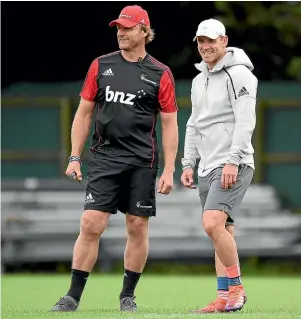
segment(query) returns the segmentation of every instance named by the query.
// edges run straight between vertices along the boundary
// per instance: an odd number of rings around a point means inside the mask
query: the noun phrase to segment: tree
[[[284,73],[283,76],[301,81],[301,2],[223,2],[219,1],[215,3],[215,8],[221,15],[217,17],[224,23],[227,29],[234,33],[238,32],[241,37],[246,37],[245,47],[250,54],[258,57],[271,58],[267,62],[268,68],[272,67],[275,71],[271,73],[272,79],[278,79],[282,78],[280,69],[282,68]]]

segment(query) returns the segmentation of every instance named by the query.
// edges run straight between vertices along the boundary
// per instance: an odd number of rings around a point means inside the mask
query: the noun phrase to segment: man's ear
[[[148,34],[148,32],[147,32],[142,29],[141,29],[143,33],[143,36],[146,38]]]

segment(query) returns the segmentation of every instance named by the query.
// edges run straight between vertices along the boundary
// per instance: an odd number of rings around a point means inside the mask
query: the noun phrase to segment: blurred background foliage
[[[223,21],[228,30],[234,30],[248,41],[244,47],[251,55],[261,55],[270,57],[271,63],[275,70],[270,72],[277,78],[281,76],[281,69],[288,76],[296,80],[301,80],[301,2],[259,2],[255,1],[247,2],[233,2],[219,1],[214,4],[220,14],[217,18]]]

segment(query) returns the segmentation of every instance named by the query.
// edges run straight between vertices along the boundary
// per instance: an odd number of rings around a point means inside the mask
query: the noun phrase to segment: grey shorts
[[[223,167],[219,167],[210,172],[206,177],[198,177],[199,187],[199,194],[203,211],[208,210],[217,210],[224,211],[228,216],[226,223],[226,225],[234,225],[234,221],[235,215],[239,209],[243,198],[252,180],[254,171],[250,166],[244,164],[239,166],[238,171],[237,182],[231,188],[226,190],[221,188],[221,176]]]

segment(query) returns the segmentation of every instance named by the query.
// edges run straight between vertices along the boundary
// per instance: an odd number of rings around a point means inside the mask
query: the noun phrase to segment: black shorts
[[[138,216],[148,217],[156,215],[156,197],[155,192],[156,184],[157,168],[143,167],[103,158],[94,153],[89,164],[88,173],[88,180],[86,190],[86,194],[84,210],[96,210],[115,214],[118,210],[123,213],[127,213]]]

